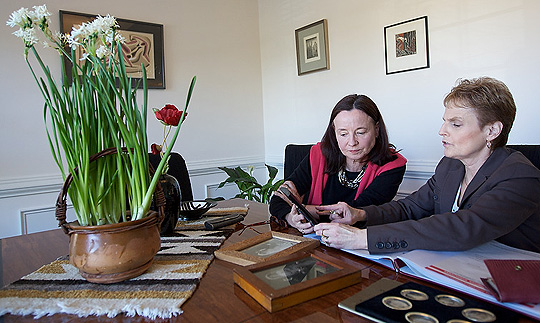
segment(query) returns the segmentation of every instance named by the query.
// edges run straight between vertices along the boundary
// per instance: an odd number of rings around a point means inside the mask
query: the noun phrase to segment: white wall
[[[441,101],[457,78],[489,75],[503,80],[513,92],[518,108],[518,114],[510,139],[510,143],[539,143],[540,134],[535,122],[540,119],[540,110],[536,106],[535,94],[540,84],[537,33],[540,28],[540,2],[536,0],[507,1],[503,0],[257,0],[165,0],[71,1],[50,0],[47,4],[54,17],[54,29],[58,26],[57,13],[59,9],[88,13],[111,14],[121,18],[164,24],[165,44],[166,90],[150,90],[150,107],[159,107],[166,103],[182,104],[191,76],[196,74],[198,78],[189,116],[174,149],[186,158],[191,177],[195,198],[230,195],[233,190],[215,191],[215,187],[225,176],[216,166],[257,165],[257,177],[265,177],[263,161],[282,168],[284,147],[289,143],[314,143],[320,139],[327,124],[331,109],[340,98],[351,93],[365,93],[379,105],[389,129],[391,139],[409,160],[407,173],[399,194],[411,192],[428,178],[442,154],[438,131],[443,110]],[[41,98],[22,57],[22,43],[11,34],[12,28],[3,25],[0,29],[1,50],[0,113],[0,237],[13,235],[54,224],[54,219],[42,225],[42,219],[53,219],[52,209],[61,181],[50,154],[43,127]],[[385,76],[383,26],[428,15],[431,68]],[[330,70],[297,76],[294,30],[323,18],[328,19]],[[10,13],[22,6],[29,7],[42,3],[22,0],[1,3],[0,16],[7,20]],[[150,116],[149,140],[157,142],[161,137],[161,125]],[[59,71],[59,61],[53,52],[45,57],[55,71]]]
[[[366,94],[378,104],[387,125],[391,140],[408,160],[406,179],[399,191],[411,191],[420,185],[433,171],[443,152],[438,132],[443,111],[442,99],[458,78],[492,76],[505,82],[513,93],[518,109],[517,117],[510,138],[510,143],[540,143],[540,133],[537,123],[540,118],[537,95],[540,84],[540,60],[538,55],[540,44],[535,41],[540,27],[540,1],[532,0],[511,1],[503,0],[386,0],[373,1],[343,0],[332,1],[318,0],[259,0],[259,6],[266,161],[272,163],[282,162],[284,148],[287,143],[313,143],[320,140],[327,125],[331,110],[339,99],[348,94],[355,93]],[[431,68],[390,75],[385,74],[383,27],[422,16],[428,16],[428,31]],[[297,76],[294,30],[324,18],[328,20],[330,70]]]
[[[139,0],[117,0],[71,1],[49,0],[45,2],[52,14],[53,30],[59,30],[58,10],[63,10],[104,15],[108,13],[120,18],[164,24],[164,33],[166,90],[149,90],[149,107],[160,107],[169,102],[183,106],[191,77],[196,74],[198,79],[186,121],[174,149],[185,157],[192,179],[195,199],[201,199],[210,196],[229,196],[229,190],[215,191],[215,186],[227,176],[215,167],[220,166],[255,165],[260,168],[256,173],[264,177],[264,151],[261,79],[258,24],[258,5],[256,1],[244,0],[213,1],[209,0],[159,0],[151,2]],[[54,205],[62,180],[51,156],[44,129],[42,113],[43,101],[24,61],[22,42],[10,33],[16,30],[2,23],[0,29],[2,48],[0,52],[0,94],[2,105],[0,112],[0,237],[15,235],[44,228],[43,221],[54,227]],[[3,1],[0,7],[0,17],[6,22],[11,12],[20,8],[41,5],[43,1]],[[148,119],[149,129],[148,137],[150,142],[159,142],[162,137],[162,126],[151,114]],[[52,50],[44,50],[38,46],[46,61],[59,77],[60,60]]]

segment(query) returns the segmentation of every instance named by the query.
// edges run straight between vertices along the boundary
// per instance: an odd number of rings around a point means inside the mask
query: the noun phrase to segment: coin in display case
[[[462,311],[463,316],[475,322],[492,322],[496,320],[496,315],[490,311],[478,308],[467,308]]]
[[[389,308],[396,310],[408,310],[412,308],[412,303],[409,301],[403,298],[394,296],[387,296],[382,299],[382,303]]]
[[[446,306],[453,307],[463,307],[466,303],[461,299],[455,296],[450,295],[440,294],[435,297],[435,300],[441,304]]]
[[[429,298],[429,296],[425,293],[421,291],[412,289],[405,289],[401,291],[400,294],[404,297],[411,300],[420,301],[428,300]]]
[[[417,312],[410,312],[405,315],[407,322],[414,323],[439,323],[438,319],[431,315],[425,313]]]
[[[447,323],[470,323],[472,322],[464,320],[458,319],[452,319],[446,322]]]

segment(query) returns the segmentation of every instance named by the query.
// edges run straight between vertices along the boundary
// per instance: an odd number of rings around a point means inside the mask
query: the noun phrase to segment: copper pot
[[[158,213],[151,210],[149,215],[143,219],[114,224],[91,226],[66,225],[70,239],[69,251],[70,263],[78,269],[80,273],[86,280],[96,283],[113,283],[125,280],[141,275],[151,266],[155,255],[160,250],[160,234],[159,230],[160,224]]]
[[[90,282],[107,284],[123,281],[140,275],[146,271],[152,264],[155,254],[159,251],[161,243],[160,234],[160,226],[163,219],[165,200],[159,181],[154,192],[158,211],[150,211],[145,218],[137,220],[111,224],[92,226],[81,226],[76,223],[66,223],[66,217],[68,188],[72,180],[72,174],[68,174],[58,198],[56,206],[56,217],[65,233],[69,235],[69,253],[70,263],[77,268],[82,276]],[[117,152],[116,148],[110,148],[90,157],[91,162],[103,156],[113,154]],[[150,173],[153,174],[153,170],[150,165]]]

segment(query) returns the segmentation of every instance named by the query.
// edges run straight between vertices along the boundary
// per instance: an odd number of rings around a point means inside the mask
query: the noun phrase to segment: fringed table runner
[[[77,269],[70,264],[67,257],[60,258],[0,290],[0,316],[9,313],[17,315],[33,315],[37,318],[58,313],[75,314],[81,317],[93,315],[105,315],[113,317],[121,313],[131,316],[137,315],[153,318],[169,318],[182,313],[181,306],[192,295],[210,263],[214,258],[213,253],[233,231],[228,229],[219,231],[181,231],[170,237],[162,237],[161,249],[156,256],[152,265],[147,272],[138,277],[123,282],[105,285],[90,283],[80,276]]]

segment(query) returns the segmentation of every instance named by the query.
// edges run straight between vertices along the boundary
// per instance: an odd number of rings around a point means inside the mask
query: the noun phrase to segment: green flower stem
[[[192,79],[188,92],[185,105],[183,111],[182,115],[172,139],[171,138],[171,143],[163,155],[160,162],[150,183],[149,189],[144,197],[142,207],[143,211],[147,212],[151,204],[153,193],[157,184],[159,176],[162,172],[165,165],[172,149],[177,138],[183,122],[187,113],[187,110],[195,84],[196,80],[196,75]]]
[[[80,225],[97,225],[143,218],[148,212],[159,176],[162,172],[178,135],[190,101],[196,77],[192,79],[186,100],[183,114],[172,140],[154,174],[151,179],[148,169],[149,162],[147,134],[147,117],[148,89],[146,73],[143,67],[143,102],[140,110],[137,100],[137,84],[128,76],[123,55],[115,55],[121,52],[121,46],[118,42],[103,38],[101,43],[108,44],[110,56],[96,57],[98,36],[92,35],[83,40],[83,49],[89,55],[81,62],[72,48],[69,54],[63,47],[64,38],[55,39],[45,20],[39,27],[58,53],[72,62],[71,78],[67,78],[67,72],[63,63],[61,68],[62,82],[57,83],[47,65],[46,66],[32,43],[25,43],[25,59],[45,101],[43,113],[47,137],[54,160],[61,172],[64,179],[71,173],[72,180],[68,193],[76,212]],[[103,156],[91,162],[91,156],[111,148],[116,149],[116,153]],[[43,73],[43,77],[38,77],[30,62],[31,57],[36,59]],[[131,208],[131,218],[126,212]],[[112,26],[113,34],[116,27]]]

